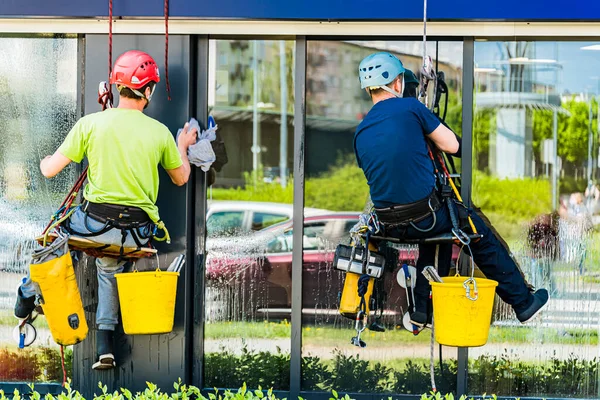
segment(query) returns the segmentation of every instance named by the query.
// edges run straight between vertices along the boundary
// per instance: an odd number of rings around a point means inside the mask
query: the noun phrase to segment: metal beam
[[[191,181],[195,183],[188,199],[188,207],[194,211],[193,230],[188,237],[188,260],[193,260],[194,273],[193,280],[193,304],[200,305],[193,310],[193,336],[191,353],[192,361],[188,364],[192,366],[191,377],[192,383],[198,387],[203,387],[204,379],[204,335],[205,259],[207,196],[207,183],[206,174],[200,168],[193,168],[193,175]],[[206,126],[208,118],[208,73],[209,41],[208,37],[200,37],[192,40],[190,59],[194,59],[195,83],[192,87],[192,94],[196,89],[194,105],[190,107],[190,115],[196,115],[198,120]]]
[[[291,344],[290,387],[290,398],[296,398],[300,395],[301,384],[302,338],[302,284],[304,212],[304,178],[305,123],[306,69],[307,46],[306,37],[300,35],[296,38],[295,53],[295,83],[294,92],[295,96],[294,115],[294,180],[293,231],[292,286]]]
[[[462,177],[461,182],[461,195],[466,205],[471,206],[473,155],[473,132],[472,128],[473,124],[474,74],[474,38],[465,36],[463,44],[463,65],[462,116],[462,136],[461,173]],[[468,348],[458,348],[457,394],[457,397],[467,393],[468,359]]]

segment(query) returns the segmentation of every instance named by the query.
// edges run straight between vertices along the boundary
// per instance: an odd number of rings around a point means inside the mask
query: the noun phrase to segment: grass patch
[[[572,328],[566,329],[546,329],[523,327],[505,327],[491,326],[488,343],[506,343],[521,344],[544,343],[598,345],[598,334],[597,330]],[[290,338],[291,332],[291,326],[288,321],[278,322],[224,322],[205,324],[205,338],[211,340],[231,338],[280,339]],[[385,347],[392,347],[400,345],[428,344],[430,339],[430,331],[428,330],[416,336],[403,329],[397,328],[381,333],[367,331],[363,332],[363,337],[378,348]],[[351,327],[345,329],[323,326],[307,326],[302,329],[304,344],[335,348],[341,344],[348,342],[354,331]]]
[[[14,315],[12,310],[0,310],[0,326],[17,326],[18,321]],[[43,315],[39,315],[36,319],[33,324],[37,328],[44,328],[49,329],[46,319]]]

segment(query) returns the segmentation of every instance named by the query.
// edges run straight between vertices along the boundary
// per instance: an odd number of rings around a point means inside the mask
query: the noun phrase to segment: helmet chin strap
[[[387,86],[380,86],[378,87],[373,87],[369,89],[379,88],[384,90],[398,98],[402,98],[404,94],[400,93],[399,93]],[[402,90],[404,90],[405,84],[404,78],[404,74],[402,74]]]
[[[141,92],[139,90],[130,88],[129,89],[138,96],[143,99],[146,99],[148,103],[150,102],[153,95],[155,91],[157,85],[156,84],[152,87],[150,95],[147,97]],[[117,87],[117,88],[119,91],[120,92],[122,88],[126,87],[122,85]]]

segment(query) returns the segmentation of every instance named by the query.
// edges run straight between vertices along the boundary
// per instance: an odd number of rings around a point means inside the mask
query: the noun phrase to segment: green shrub
[[[510,224],[528,221],[540,214],[551,211],[551,185],[548,180],[540,178],[501,179],[476,171],[473,178],[473,199],[475,204],[491,215],[496,215]],[[305,207],[321,208],[335,211],[362,211],[368,199],[369,189],[363,173],[354,160],[346,158],[341,159],[326,172],[316,177],[308,177],[305,182]],[[213,200],[267,201],[291,204],[293,201],[293,182],[292,178],[284,189],[280,184],[263,182],[261,175],[254,178],[252,174],[246,173],[244,188],[216,188],[211,191]]]
[[[517,222],[530,220],[542,213],[546,213],[552,211],[551,202],[551,184],[548,180],[542,179],[527,178],[515,179],[503,179],[475,172],[473,179],[473,198],[474,204],[485,212],[500,214],[505,218]]]
[[[532,396],[595,397],[598,386],[598,371],[597,360],[578,359],[574,355],[565,360],[553,358],[546,362],[527,362],[505,355],[499,356],[483,356],[469,360],[468,388],[470,393],[500,393],[507,396]],[[302,389],[308,391],[328,391],[335,390],[352,393],[382,393],[421,394],[431,389],[429,360],[418,361],[409,360],[395,368],[385,363],[364,360],[356,355],[346,355],[336,348],[332,359],[325,360],[315,356],[302,357]],[[279,390],[289,390],[289,356],[280,353],[258,352],[243,348],[240,356],[224,349],[218,353],[205,354],[206,387],[240,387],[244,382],[250,387],[273,387]],[[443,368],[437,359],[434,366],[437,390],[446,393],[456,392],[456,376],[458,368],[456,359],[443,360]]]
[[[278,389],[289,389],[289,372],[290,356],[279,349],[275,354],[264,350],[259,352],[248,350],[247,346],[243,346],[240,355],[235,355],[230,351],[222,348],[220,353],[206,353],[204,365],[206,382],[209,387],[240,387],[244,383],[251,387],[274,387]]]
[[[327,172],[313,178],[307,178],[305,182],[305,206],[309,207],[326,209],[334,211],[359,211],[363,209],[368,198],[368,185],[361,169],[353,162],[345,162],[341,160]],[[293,201],[293,181],[292,177],[285,188],[276,183],[267,183],[263,181],[262,176],[258,175],[255,179],[251,173],[244,173],[245,184],[243,188],[212,188],[212,200],[256,201],[273,202],[291,204]]]
[[[163,392],[154,384],[147,381],[147,388],[142,392],[133,393],[127,389],[123,388],[119,391],[109,392],[106,386],[100,383],[101,394],[94,396],[93,400],[185,400],[189,399],[208,400],[255,400],[259,399],[270,400],[281,400],[274,394],[272,389],[264,390],[260,388],[251,391],[245,383],[237,391],[225,390],[203,393],[198,387],[182,384],[181,379],[173,385],[175,390],[172,394]],[[78,391],[72,389],[69,382],[65,385],[65,389],[61,394],[54,396],[49,394],[44,396],[44,400],[86,400]],[[7,400],[12,397],[12,400],[40,400],[43,396],[35,390],[34,386],[30,385],[31,393],[24,395],[17,390],[9,397],[0,389],[0,400]],[[428,393],[421,394],[421,400],[455,400],[454,394]],[[354,400],[347,394],[340,396],[336,390],[331,390],[331,396],[328,400]],[[461,396],[459,400],[467,400],[467,396]],[[491,396],[491,399],[496,400],[496,396]],[[297,400],[304,400],[301,396]],[[388,400],[393,399],[388,396]]]
[[[62,380],[62,371],[60,354],[58,350],[54,348],[43,347],[39,348],[32,348],[20,349],[16,351],[6,348],[0,349],[0,381],[21,381],[56,382]],[[69,375],[72,367],[72,349],[66,347],[65,352],[65,366]]]

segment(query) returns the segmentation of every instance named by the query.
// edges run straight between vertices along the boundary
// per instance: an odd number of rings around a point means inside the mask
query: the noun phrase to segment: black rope
[[[362,274],[358,281],[358,295],[364,298],[368,290],[368,285],[371,277],[367,274]]]

